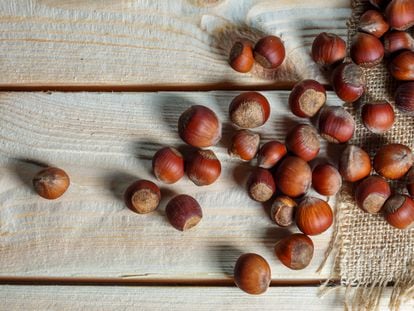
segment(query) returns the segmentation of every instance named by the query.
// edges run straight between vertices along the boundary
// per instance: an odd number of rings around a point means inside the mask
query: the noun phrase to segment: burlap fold
[[[414,229],[404,230],[395,229],[386,223],[381,215],[371,215],[363,212],[356,206],[352,196],[352,186],[346,185],[338,197],[338,203],[336,209],[336,226],[329,253],[334,256],[334,275],[341,275],[341,286],[347,287],[345,301],[346,309],[355,310],[375,310],[385,286],[392,286],[392,293],[390,301],[390,309],[394,310],[398,309],[404,300],[414,298]],[[365,103],[377,100],[385,100],[393,102],[396,83],[390,76],[385,65],[381,64],[372,69],[365,70],[368,85],[366,93],[359,103],[346,105],[347,109],[353,114],[357,122],[355,135],[351,143],[362,147],[372,155],[384,144],[394,142],[409,145],[414,151],[414,118],[403,115],[396,110],[396,123],[390,131],[382,135],[376,135],[365,129],[360,120],[360,107]],[[356,31],[360,15],[370,7],[367,1],[353,0],[352,5],[353,12],[348,24],[348,44]],[[401,192],[405,191],[402,185],[394,184],[395,188]]]

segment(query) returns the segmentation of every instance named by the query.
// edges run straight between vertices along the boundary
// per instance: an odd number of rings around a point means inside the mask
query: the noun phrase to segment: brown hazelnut
[[[298,157],[293,156],[289,156],[284,159],[281,163],[276,172],[275,180],[281,192],[290,197],[298,197],[306,193],[310,187],[311,183],[312,173],[310,168],[307,162],[302,159]]]
[[[297,233],[284,238],[278,242],[275,246],[275,253],[278,259],[287,267],[294,270],[300,270],[306,268],[310,263],[312,259],[314,252],[314,246],[312,240],[307,236],[303,234]]]
[[[251,198],[256,201],[261,202],[266,202],[272,197],[276,190],[276,185],[273,178],[272,174],[266,169],[260,168],[256,168],[252,173],[249,178],[247,184],[248,192]]]
[[[317,36],[313,42],[311,52],[313,60],[319,65],[324,66],[328,66],[340,62],[345,58],[346,54],[346,44],[344,40],[335,34],[331,33],[322,32]]]
[[[64,194],[70,185],[70,181],[69,177],[66,172],[61,169],[54,167],[48,167],[43,169],[36,174],[33,179],[33,183],[34,189],[37,193],[37,194],[46,199],[53,200],[58,198]]]
[[[312,197],[307,197],[299,203],[296,212],[296,223],[300,231],[307,235],[316,235],[320,234],[328,229],[332,225],[333,221],[333,214],[331,209],[328,203],[318,198]]]
[[[335,92],[339,98],[346,102],[355,102],[364,94],[366,86],[366,81],[364,73],[362,68],[353,63],[347,62],[342,64],[335,68],[332,74],[332,86]]]
[[[166,215],[171,225],[178,230],[185,231],[190,229],[195,226],[201,221],[202,217],[202,210],[198,202],[191,196],[182,194],[176,196],[169,201],[165,209]]]
[[[252,68],[254,63],[253,50],[252,46],[249,42],[245,42],[237,41],[233,46],[230,52],[229,61],[230,66],[236,71],[243,73],[249,72]]]
[[[314,80],[304,80],[297,83],[293,88],[289,96],[289,103],[292,113],[299,117],[305,118],[309,118],[314,116],[321,108],[326,102],[326,92],[324,87],[318,82]]]
[[[306,161],[309,161],[313,159],[318,155],[320,148],[320,143],[317,131],[314,127],[309,125],[303,124],[297,125],[288,132],[286,139],[286,145],[289,151]]]
[[[287,149],[285,145],[277,141],[270,141],[266,143],[260,148],[260,149],[257,156],[258,156],[258,166],[264,168],[269,169],[271,168],[278,163],[278,161],[282,159],[286,154],[287,153]]]
[[[280,38],[276,36],[266,36],[258,41],[254,48],[254,57],[257,62],[263,67],[269,69],[275,69],[280,66],[283,62],[285,58],[285,50],[284,45]]]
[[[260,135],[249,130],[238,130],[232,138],[232,142],[229,150],[229,154],[234,157],[238,158],[244,161],[249,161],[253,159],[256,155],[258,151],[260,142]]]
[[[210,109],[201,105],[193,105],[181,114],[178,123],[178,129],[179,135],[183,141],[192,146],[202,148],[213,146],[221,139],[221,124],[215,113]]]
[[[327,196],[332,196],[336,194],[340,189],[342,185],[342,178],[340,174],[337,169],[333,166],[329,164],[321,164],[316,166],[313,170],[312,175],[312,186],[319,194]]]
[[[353,145],[348,145],[341,155],[339,162],[339,171],[341,175],[346,181],[351,182],[355,182],[364,178],[370,174],[372,166],[371,165],[371,161],[368,153],[361,148],[357,146]]]
[[[403,81],[414,81],[414,51],[404,51],[399,54],[393,58],[389,64],[389,70],[391,74],[395,79]]]
[[[394,111],[391,105],[387,102],[374,102],[365,104],[362,108],[361,117],[364,124],[367,129],[374,133],[379,134],[385,133],[387,131],[392,128],[395,120],[395,116]]]
[[[271,280],[271,270],[269,265],[265,259],[261,256],[257,254],[252,253],[248,253],[240,256],[237,261],[234,270],[234,281],[237,286],[242,290],[249,294],[257,295],[266,292],[270,284]]]
[[[374,158],[374,168],[377,173],[385,178],[393,180],[402,178],[406,174],[413,164],[414,158],[412,152],[410,148],[404,145],[400,144],[389,144],[381,147],[377,152]]]
[[[355,128],[355,122],[351,114],[346,111],[343,107],[337,106],[325,106],[321,111],[318,124],[319,126],[320,135],[329,142],[334,143],[344,143],[350,140],[353,136]]]
[[[379,212],[383,206],[385,202],[391,195],[391,190],[389,184],[382,177],[376,176],[370,176],[365,178],[362,182],[358,184],[355,190],[355,200],[360,208],[364,211],[368,213],[374,214]]]
[[[373,67],[379,64],[382,60],[384,56],[385,51],[382,42],[378,38],[373,35],[365,33],[357,33],[354,37],[351,44],[350,53],[352,60],[358,65],[362,67],[368,68]]]
[[[382,37],[387,31],[388,31],[389,27],[388,23],[386,22],[383,15],[379,12],[375,10],[369,10],[367,11],[361,15],[359,22],[359,26],[358,30],[373,35],[378,38]]]
[[[400,229],[406,229],[412,227],[414,220],[414,201],[410,197],[403,195],[396,194],[390,197],[385,203],[384,208],[383,206],[384,214],[385,218],[388,223],[394,227]]]
[[[213,151],[209,150],[199,150],[201,149],[195,151],[189,159],[186,164],[186,168],[187,174],[190,180],[194,182],[198,186],[202,186],[209,185],[215,182],[219,177],[221,173],[221,164],[216,156]]]
[[[271,212],[270,212],[272,220],[278,225],[282,227],[287,227],[291,225],[294,221],[295,210],[297,205],[295,201],[290,198],[286,196],[280,196],[276,197],[271,207]]]
[[[152,166],[154,174],[158,180],[162,181],[168,184],[171,184],[176,182],[183,177],[184,173],[184,159],[181,153],[177,149],[170,147],[164,147],[156,152],[152,160]]]
[[[246,92],[241,94],[234,98],[229,107],[229,112],[230,118],[233,123],[239,127],[244,128],[253,128],[261,126],[267,121],[270,115],[270,105],[268,101],[264,96],[257,92]]]
[[[158,186],[152,182],[147,180],[138,180],[133,183],[129,186],[125,192],[124,197],[125,202],[129,209],[141,214],[149,213],[155,210],[158,206],[160,202],[161,196],[160,190]]]

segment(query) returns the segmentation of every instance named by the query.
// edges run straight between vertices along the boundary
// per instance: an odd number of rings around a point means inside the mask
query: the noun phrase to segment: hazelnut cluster
[[[247,73],[252,69],[255,61],[261,66],[266,69],[271,70],[277,69],[283,62],[285,58],[285,48],[283,42],[279,37],[270,35],[260,39],[253,48],[252,44],[247,41],[238,41],[234,43],[229,56],[229,64],[234,70],[243,73]]]

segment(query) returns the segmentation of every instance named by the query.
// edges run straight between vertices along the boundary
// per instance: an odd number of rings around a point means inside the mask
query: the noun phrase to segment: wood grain
[[[328,277],[331,267],[330,262],[320,274],[316,273],[330,239],[330,232],[314,237],[315,257],[309,267],[302,271],[292,271],[282,266],[273,254],[274,243],[290,232],[273,225],[263,206],[250,200],[245,190],[246,177],[254,164],[241,163],[228,156],[226,147],[234,130],[228,122],[227,107],[237,92],[182,93],[0,93],[0,277],[108,278],[142,280],[231,280],[234,262],[242,252],[256,252],[262,254],[271,264],[274,280],[318,280]],[[207,187],[196,187],[186,178],[171,186],[162,185],[163,200],[158,211],[149,215],[136,215],[126,208],[122,201],[122,194],[129,183],[138,178],[154,180],[151,171],[151,157],[160,146],[171,145],[186,151],[176,132],[177,120],[182,111],[196,102],[212,108],[223,122],[223,140],[213,149],[222,163],[222,175],[217,183]],[[164,207],[168,199],[179,192],[193,195],[203,207],[204,217],[199,226],[185,233],[178,232],[169,225],[164,216]],[[31,185],[32,176],[42,167],[39,163],[61,167],[70,175],[72,183],[67,193],[57,201],[47,201],[34,194]],[[287,129],[298,121],[287,109],[288,92],[263,92],[272,104],[271,118],[264,127],[258,129],[263,142],[273,139],[283,140]],[[324,146],[321,158],[338,150],[337,146],[328,149]],[[329,92],[328,103],[341,104],[336,96]]]
[[[193,0],[159,1],[106,0],[100,1],[21,0],[17,1],[0,0],[0,66],[1,70],[0,89],[74,89],[79,88],[127,90],[151,88],[166,89],[181,86],[185,88],[204,89],[205,84],[219,89],[240,86],[262,86],[285,87],[302,78],[313,78],[326,82],[325,78],[310,58],[309,53],[312,40],[320,31],[330,31],[346,38],[346,22],[351,12],[349,0],[318,0],[309,2],[297,0],[269,1],[197,1]],[[266,33],[281,36],[285,43],[288,58],[278,71],[269,72],[257,67],[249,74],[238,74],[227,65],[227,57],[232,44],[239,39],[255,41]]]
[[[253,296],[245,294],[235,287],[130,287],[58,286],[0,286],[0,310],[127,310],[269,310],[282,309],[288,311],[306,310],[313,311],[327,310],[338,311],[344,310],[343,301],[343,290],[334,290],[320,299],[318,287],[277,287],[269,288],[265,294],[260,296]],[[391,290],[386,289],[380,301],[378,310],[389,310],[387,305]],[[414,301],[409,301],[401,306],[401,310],[408,310],[414,307]]]

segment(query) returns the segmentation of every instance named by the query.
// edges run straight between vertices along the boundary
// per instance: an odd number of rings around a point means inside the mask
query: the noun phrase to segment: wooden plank
[[[268,1],[241,1],[237,0],[219,1],[214,5],[206,5],[209,1],[101,1],[20,0],[16,1],[0,0],[0,66],[2,70],[0,77],[0,89],[38,88],[47,89],[73,89],[85,87],[124,90],[150,88],[173,88],[177,86],[224,88],[237,86],[275,86],[275,80],[279,87],[289,85],[301,78],[313,78],[326,82],[324,77],[309,56],[310,46],[314,37],[322,31],[331,31],[345,38],[347,33],[346,22],[351,12],[349,0],[318,0],[310,2],[298,0]],[[281,69],[274,72],[265,72],[256,66],[251,74],[238,74],[227,65],[227,57],[233,42],[240,38],[255,41],[264,34],[274,34],[282,37],[285,42],[288,57]]]
[[[231,280],[234,263],[242,252],[257,252],[267,258],[271,265],[274,280],[317,280],[328,277],[331,267],[329,263],[321,274],[316,273],[330,239],[330,232],[314,237],[315,257],[309,267],[302,271],[292,271],[282,266],[273,254],[273,244],[290,231],[275,226],[267,215],[263,206],[250,200],[245,190],[245,182],[253,164],[243,164],[229,157],[226,146],[233,131],[227,116],[228,105],[237,92],[183,93],[162,93],[0,93],[0,274],[3,278],[12,277],[105,278],[143,280]],[[138,178],[155,180],[151,172],[151,157],[163,145],[184,146],[176,131],[178,116],[193,103],[206,105],[216,111],[223,123],[223,140],[213,149],[222,163],[222,175],[216,184],[206,187],[197,187],[186,178],[171,186],[162,185],[163,200],[158,211],[149,215],[136,215],[126,208],[122,201],[122,193],[131,181]],[[169,225],[164,216],[164,205],[176,193],[192,194],[204,208],[204,218],[200,225],[186,233],[178,232]],[[40,168],[35,161],[64,168],[72,178],[71,187],[63,197],[55,201],[44,200],[33,193],[30,180]],[[272,104],[272,115],[266,125],[258,129],[263,142],[273,139],[283,140],[287,129],[298,121],[287,109],[288,92],[263,92]],[[328,100],[330,104],[341,104],[336,96],[329,92]]]
[[[127,310],[273,310],[277,309],[289,311],[305,310],[314,311],[326,310],[339,311],[344,310],[343,299],[344,294],[342,290],[337,289],[322,297],[318,297],[319,289],[315,287],[271,287],[264,295],[258,296],[247,295],[234,287],[118,287],[72,286],[0,286],[0,310]],[[380,301],[378,310],[388,310],[388,301],[390,294],[390,290],[386,289]],[[414,301],[411,300],[402,305],[401,310],[407,310],[414,307]]]

